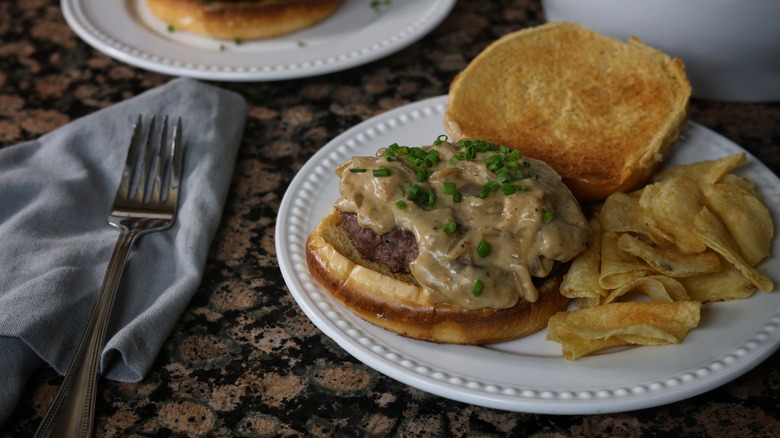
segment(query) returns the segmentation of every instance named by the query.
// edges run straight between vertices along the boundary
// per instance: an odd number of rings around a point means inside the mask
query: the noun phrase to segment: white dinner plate
[[[780,292],[759,292],[749,299],[703,305],[701,323],[678,345],[625,349],[569,361],[562,359],[560,344],[547,341],[545,331],[515,341],[485,346],[441,345],[407,339],[364,322],[331,298],[309,275],[303,247],[307,236],[338,197],[338,181],[334,168],[352,155],[373,155],[378,148],[395,143],[414,146],[430,144],[439,135],[444,133],[442,119],[446,106],[446,95],[400,107],[359,124],[328,143],[307,162],[291,183],[281,204],[276,230],[276,247],[279,264],[290,292],[313,323],[351,354],[369,366],[397,380],[422,390],[448,398],[481,406],[516,411],[551,414],[588,414],[627,411],[675,402],[710,390],[742,375],[776,351],[780,345]],[[731,141],[695,123],[688,123],[669,163],[674,164],[716,158],[744,150]],[[738,172],[755,181],[774,218],[780,217],[780,180],[764,165],[750,155],[748,161]],[[758,267],[759,271],[774,274],[780,271],[780,240],[774,239],[773,254]]]
[[[93,47],[120,61],[145,69],[165,74],[211,80],[236,81],[266,81],[299,78],[334,72],[371,62],[408,46],[421,38],[436,27],[447,16],[454,5],[456,0],[393,0],[388,4],[374,9],[370,0],[348,0],[330,17],[313,27],[285,36],[262,40],[239,42],[220,40],[168,29],[168,24],[160,20],[149,11],[144,0],[61,0],[61,7],[67,23],[77,35]]]

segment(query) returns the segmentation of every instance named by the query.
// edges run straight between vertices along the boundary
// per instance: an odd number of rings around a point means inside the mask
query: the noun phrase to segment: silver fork
[[[171,137],[170,147],[166,147],[168,124],[167,116],[163,118],[159,142],[155,141],[155,117],[151,119],[147,135],[143,138],[142,119],[139,115],[133,127],[133,133],[119,188],[109,215],[109,223],[121,231],[110,260],[86,329],[74,358],[54,399],[35,435],[41,437],[90,437],[93,429],[97,385],[99,377],[99,363],[113,302],[128,254],[135,240],[142,235],[170,227],[174,222],[178,200],[182,166],[181,119],[176,120]]]

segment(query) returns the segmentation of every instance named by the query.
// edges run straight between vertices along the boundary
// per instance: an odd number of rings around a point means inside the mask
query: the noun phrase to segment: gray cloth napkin
[[[175,79],[164,85],[70,123],[33,141],[0,149],[0,425],[12,413],[28,376],[42,360],[64,375],[78,345],[119,232],[107,224],[107,216],[117,190],[136,114],[179,117],[183,120],[184,165],[177,220],[172,228],[141,237],[131,252],[115,302],[101,361],[101,374],[108,379],[131,382],[141,380],[152,365],[165,340],[200,283],[210,243],[219,224],[247,114],[246,103],[240,95],[189,79]]]

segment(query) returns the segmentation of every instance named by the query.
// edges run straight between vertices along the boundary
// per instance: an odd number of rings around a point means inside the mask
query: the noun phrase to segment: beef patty
[[[419,253],[416,240],[411,232],[397,228],[387,233],[380,235],[368,228],[361,227],[358,222],[356,214],[341,212],[342,226],[349,236],[355,248],[363,259],[384,263],[392,273],[410,273],[409,264],[416,259]]]

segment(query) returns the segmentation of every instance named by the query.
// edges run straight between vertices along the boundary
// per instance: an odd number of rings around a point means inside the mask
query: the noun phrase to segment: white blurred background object
[[[541,0],[547,20],[576,22],[594,31],[626,41],[632,34],[649,45],[684,61],[694,97],[715,100],[743,102],[764,102],[780,100],[780,0]]]

